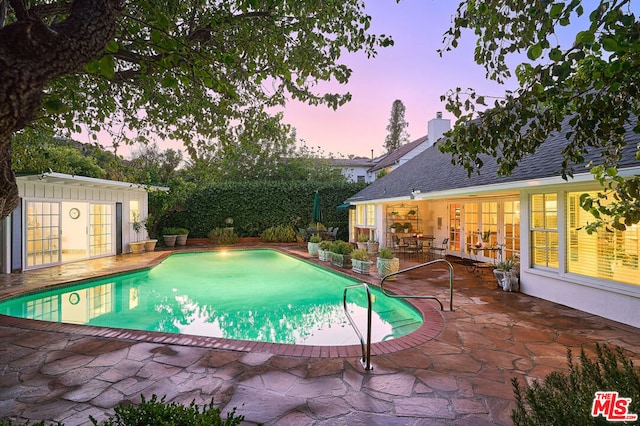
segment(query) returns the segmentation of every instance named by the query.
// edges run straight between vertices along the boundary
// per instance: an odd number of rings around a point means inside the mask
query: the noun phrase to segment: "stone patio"
[[[445,306],[442,330],[437,336],[412,347],[373,356],[373,371],[364,371],[357,356],[293,356],[279,350],[272,354],[263,346],[243,351],[198,347],[199,340],[137,339],[136,333],[93,335],[62,325],[32,327],[25,321],[12,324],[9,317],[0,318],[0,417],[23,421],[47,420],[64,422],[67,426],[87,424],[90,415],[101,421],[121,402],[139,402],[141,397],[166,396],[167,401],[207,403],[212,399],[227,412],[237,406],[237,413],[245,416],[245,424],[298,425],[509,425],[514,401],[510,379],[515,376],[526,383],[566,366],[567,347],[577,354],[583,346],[591,354],[597,342],[622,347],[636,364],[640,364],[640,330],[519,293],[507,293],[497,289],[493,276],[471,274],[464,265],[454,264],[454,311],[448,311],[448,285],[446,269],[439,265],[430,269],[411,272],[394,282],[394,287],[413,294],[436,294]],[[155,264],[169,253],[160,251],[138,255],[124,255],[10,275],[0,275],[0,296],[4,296],[61,282],[109,274]],[[293,245],[280,248],[302,258],[307,252]],[[402,268],[416,263],[403,261]],[[378,282],[374,273],[368,280]]]

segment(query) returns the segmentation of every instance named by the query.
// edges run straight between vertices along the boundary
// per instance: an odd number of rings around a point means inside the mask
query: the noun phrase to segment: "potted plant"
[[[415,210],[412,209],[408,211],[407,216],[413,218],[417,214],[416,210]]]
[[[403,227],[405,233],[410,233],[412,226],[412,224],[408,222],[406,222],[402,225],[402,229]]]
[[[351,254],[353,250],[353,246],[349,243],[345,241],[340,240],[336,240],[333,244],[331,248],[331,261],[333,265],[344,268],[348,268],[351,267]]]
[[[391,233],[395,233],[398,228],[400,228],[401,225],[398,223],[392,223],[390,226]]]
[[[308,251],[310,256],[313,257],[317,257],[319,253],[318,254],[319,248],[319,244],[322,240],[320,236],[316,234],[313,234],[310,238],[307,244]]]
[[[380,276],[385,276],[392,273],[399,271],[399,260],[391,250],[387,247],[382,247],[379,251],[376,265],[378,272]],[[393,277],[389,279],[393,279]]]
[[[154,225],[154,217],[149,213],[144,223],[145,228],[148,236],[153,235]],[[145,251],[150,252],[154,251],[158,240],[150,238],[145,240],[144,247]]]
[[[377,253],[379,249],[379,242],[371,239],[367,241],[367,250],[370,255],[373,255]]]
[[[519,283],[519,279],[515,269],[516,264],[514,259],[510,258],[503,261],[497,263],[493,272],[496,278],[498,286],[505,291],[518,291]]]
[[[357,239],[357,247],[360,249],[365,249],[367,248],[367,244],[368,238],[365,234],[358,234]]]
[[[326,241],[321,241],[318,246],[318,256],[320,261],[324,261],[327,262],[331,261],[331,251],[333,243],[330,241],[328,241],[324,240]]]
[[[185,228],[176,228],[177,233],[176,243],[177,244],[175,245],[182,246],[186,245],[187,238],[188,236],[189,230]]]
[[[484,248],[488,247],[489,245],[492,232],[489,230],[488,230],[481,233],[480,232],[481,243],[481,247]]]
[[[145,251],[145,241],[139,241],[139,234],[142,229],[144,225],[140,218],[139,213],[135,212],[133,215],[132,227],[136,235],[136,242],[130,242],[130,247],[131,253],[137,254]]]
[[[168,247],[174,247],[176,243],[177,235],[180,230],[179,228],[164,228],[162,233],[163,235],[163,241],[165,246]]]
[[[369,259],[369,254],[365,248],[358,248],[351,253],[352,269],[354,272],[368,275],[371,266],[373,262]]]

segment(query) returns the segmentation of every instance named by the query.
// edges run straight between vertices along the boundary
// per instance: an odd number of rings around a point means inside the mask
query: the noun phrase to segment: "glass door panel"
[[[112,206],[108,204],[91,204],[90,209],[89,239],[90,257],[112,254],[113,250],[112,235],[113,219]]]
[[[46,265],[55,264],[60,262],[60,203],[32,201],[27,201],[26,222],[26,269]]]

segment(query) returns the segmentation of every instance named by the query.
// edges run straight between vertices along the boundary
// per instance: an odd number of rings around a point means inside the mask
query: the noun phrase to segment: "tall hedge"
[[[283,224],[292,225],[296,230],[311,223],[315,190],[319,191],[323,216],[323,224],[328,227],[337,225],[340,229],[338,236],[346,239],[348,223],[348,209],[337,209],[345,200],[365,187],[365,183],[347,183],[293,182],[289,181],[277,182],[253,182],[242,182],[214,183],[194,189],[178,211],[172,209],[159,219],[161,227],[182,227],[190,229],[190,237],[205,237],[214,228],[227,226],[224,219],[232,217],[234,229],[240,237],[257,237],[267,228]],[[163,197],[168,195],[151,193],[150,197]]]

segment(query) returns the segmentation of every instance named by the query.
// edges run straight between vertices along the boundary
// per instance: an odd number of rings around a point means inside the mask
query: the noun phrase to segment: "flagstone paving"
[[[512,376],[527,384],[553,371],[566,369],[567,348],[577,354],[583,346],[591,355],[597,343],[621,346],[636,364],[640,364],[640,330],[579,311],[521,294],[501,292],[489,274],[479,277],[468,272],[464,266],[455,264],[454,311],[448,311],[448,284],[445,269],[440,265],[425,271],[414,271],[395,281],[392,285],[412,294],[434,293],[442,300],[444,325],[437,336],[414,347],[373,356],[373,371],[364,371],[357,356],[294,356],[268,353],[269,346],[255,347],[252,352],[232,351],[163,342],[137,341],[133,332],[130,338],[86,335],[76,328],[54,329],[0,325],[0,417],[23,421],[47,420],[64,422],[67,426],[89,424],[89,415],[99,420],[107,418],[119,403],[137,402],[154,394],[175,402],[205,404],[213,399],[226,413],[235,407],[245,418],[245,424],[294,425],[509,425],[514,402],[511,382]],[[153,252],[139,256],[125,255],[0,277],[0,296],[57,283],[153,265],[163,258],[168,252]],[[306,253],[294,246],[282,248],[296,255],[306,257]]]

